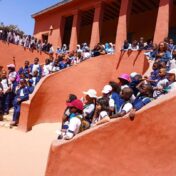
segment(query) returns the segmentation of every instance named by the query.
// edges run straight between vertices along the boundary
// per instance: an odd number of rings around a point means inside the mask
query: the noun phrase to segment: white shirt
[[[33,75],[34,71],[38,71],[39,69],[39,64],[33,64],[32,73]]]
[[[6,79],[2,79],[1,83],[3,87],[4,92],[6,92],[9,88],[8,84],[8,80],[5,78]]]
[[[98,122],[109,115],[108,114],[106,111],[101,111],[98,118],[95,119],[95,123]]]
[[[87,115],[88,113],[88,115],[92,113],[93,113],[93,112],[95,109],[95,105],[93,103],[88,105],[84,108],[83,113],[85,117]]]
[[[43,70],[43,76],[45,76],[49,74],[52,69],[52,67],[49,63],[48,65],[44,65]]]
[[[129,102],[126,103],[120,107],[119,112],[126,111],[124,112],[129,113],[132,109],[133,107],[131,103]]]
[[[14,72],[10,72],[8,76],[9,82],[13,82],[16,78],[17,73],[16,72],[15,70]]]

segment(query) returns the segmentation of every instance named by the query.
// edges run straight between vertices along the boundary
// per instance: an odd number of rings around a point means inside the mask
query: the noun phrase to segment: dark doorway
[[[71,35],[72,27],[73,20],[73,16],[68,16],[70,17],[66,17],[64,32],[63,40],[62,44],[65,44],[69,47]]]
[[[90,43],[92,28],[93,20],[94,16],[94,12],[95,10],[93,9],[91,9],[87,11],[81,13],[81,17],[80,30],[79,34],[78,39],[79,44],[86,43],[89,45]]]

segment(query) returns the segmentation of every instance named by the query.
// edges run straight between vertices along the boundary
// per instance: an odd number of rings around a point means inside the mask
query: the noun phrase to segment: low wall
[[[18,46],[13,44],[9,44],[9,46],[7,43],[0,41],[0,54],[1,52],[0,59],[0,65],[4,66],[5,69],[7,69],[6,65],[13,63],[13,57],[15,57],[16,64],[16,68],[18,69],[22,66],[24,65],[24,61],[29,59],[30,63],[33,63],[34,58],[37,57],[40,59],[40,63],[43,64],[45,60],[45,59],[49,56],[44,53],[41,53],[41,54],[36,51],[32,52],[27,49],[25,51],[24,48],[22,46]]]
[[[100,56],[96,58],[92,58],[80,64],[53,74],[48,76],[43,79],[37,87],[35,91],[30,98],[30,100],[22,104],[19,126],[20,129],[26,131],[31,130],[33,125],[46,122],[60,122],[65,108],[65,101],[70,93],[74,93],[79,97],[83,96],[82,92],[90,88],[96,89],[99,93],[104,85],[108,83],[111,80],[117,80],[117,75],[118,73],[134,71],[136,69],[139,73],[143,73],[147,68],[145,64],[146,62],[144,58],[143,52],[139,54],[139,52],[133,52],[129,57],[126,52],[122,58],[117,55],[108,55]],[[119,61],[120,58],[120,63],[119,67],[115,67]]]
[[[124,176],[128,175],[133,176],[145,176],[149,175],[158,176],[175,176],[176,170],[176,139],[175,141],[176,135],[175,131],[176,127],[176,119],[175,112],[176,96],[172,97],[176,92],[174,93],[163,97],[149,104],[136,114],[136,118],[133,122],[128,119],[116,120],[93,129],[87,131],[76,136],[73,140],[64,142],[54,141],[51,146],[48,161],[46,172],[46,176],[57,176],[61,175],[68,176],[88,176],[92,175],[101,176]]]

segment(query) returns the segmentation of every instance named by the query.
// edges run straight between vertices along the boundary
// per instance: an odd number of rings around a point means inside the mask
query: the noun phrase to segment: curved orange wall
[[[176,127],[176,119],[175,112],[176,96],[170,95],[162,98],[148,105],[142,110],[137,113],[136,118],[133,122],[128,119],[116,120],[102,126],[97,129],[93,129],[80,134],[70,141],[61,143],[58,141],[54,141],[51,146],[46,172],[46,176],[55,176],[62,175],[67,176],[71,175],[76,176],[88,176],[92,175],[101,176],[105,176],[109,175],[114,176],[145,176],[149,175],[158,176],[175,176],[176,170],[176,139],[175,141],[176,135],[175,131]]]
[[[17,69],[22,66],[24,65],[24,61],[27,60],[29,60],[32,64],[35,57],[38,57],[40,59],[40,63],[43,64],[45,59],[48,57],[47,55],[43,53],[41,54],[36,51],[33,52],[33,53],[28,50],[29,49],[23,50],[25,49],[21,46],[19,46],[12,44],[8,44],[1,41],[0,42],[0,65],[4,66],[5,69],[8,69],[5,67],[9,64],[13,63],[13,57],[15,57],[16,63],[16,67]]]
[[[125,72],[129,73],[137,68],[139,73],[143,73],[147,68],[144,64],[146,62],[142,53],[135,52],[129,57],[125,54],[121,61],[122,62],[116,70],[117,63],[119,59],[119,55],[108,55],[102,56],[95,58],[90,59],[76,66],[67,69],[57,73],[51,75],[43,79],[36,89],[36,90],[31,97],[30,100],[22,104],[19,128],[25,131],[31,130],[32,126],[39,123],[46,122],[56,122],[61,121],[62,116],[65,106],[65,101],[70,93],[74,93],[79,97],[83,96],[82,92],[90,88],[96,89],[99,93],[104,85],[108,83],[111,80],[116,80],[119,71],[120,69],[120,73]]]

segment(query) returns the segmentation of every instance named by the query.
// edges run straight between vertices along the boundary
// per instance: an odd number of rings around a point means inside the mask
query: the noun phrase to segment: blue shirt
[[[134,109],[139,110],[147,104],[151,102],[151,98],[144,96],[137,96],[134,102],[133,101],[133,105]]]

